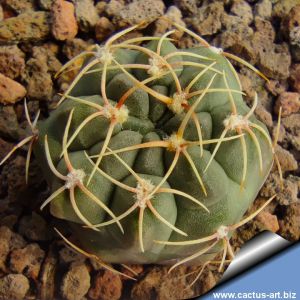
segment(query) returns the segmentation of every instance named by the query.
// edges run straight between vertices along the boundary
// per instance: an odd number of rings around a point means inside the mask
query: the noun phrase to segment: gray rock
[[[84,32],[88,32],[95,27],[96,24],[99,18],[96,7],[94,6],[94,2],[91,0],[73,0],[75,7],[75,13],[77,21],[79,25],[80,30]]]

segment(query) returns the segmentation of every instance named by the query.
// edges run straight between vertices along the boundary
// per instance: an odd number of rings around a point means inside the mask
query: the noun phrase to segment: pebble
[[[15,45],[11,46],[0,46],[0,73],[12,79],[14,79],[20,76],[24,70],[25,68],[25,54]]]
[[[23,13],[15,17],[7,18],[0,23],[0,42],[8,44],[20,42],[35,42],[40,41],[45,39],[49,36],[50,32],[50,22],[49,13],[42,11],[33,11],[29,12]]]
[[[254,10],[255,15],[260,17],[264,19],[270,19],[272,14],[272,4],[270,0],[261,0],[255,5]]]
[[[102,271],[104,272],[100,272],[95,275],[94,280],[92,286],[89,291],[88,294],[89,297],[94,300],[117,300],[121,298],[122,291],[123,285],[122,287],[122,282],[119,275],[113,273],[113,272],[106,270]]]
[[[67,300],[82,300],[83,298],[87,293],[90,287],[90,275],[87,268],[85,264],[79,264],[73,263],[67,273],[64,275],[61,286],[61,293],[63,297]]]
[[[300,64],[293,64],[290,69],[290,75],[289,79],[292,89],[296,92],[300,93]]]
[[[109,36],[115,31],[115,27],[111,21],[107,18],[105,17],[101,17],[97,22],[95,26],[95,34],[96,40],[100,42],[104,40]]]
[[[46,10],[51,10],[51,7],[53,3],[53,0],[38,0],[38,3],[41,9]]]
[[[0,279],[0,300],[8,300],[6,299],[20,300],[24,299],[26,295],[30,288],[29,281],[24,275],[20,274],[10,274]]]
[[[35,1],[33,0],[5,0],[3,1],[6,6],[11,9],[17,13],[22,13],[28,11],[32,11],[36,9]]]
[[[239,17],[241,21],[242,22],[248,25],[253,21],[253,15],[251,6],[246,1],[242,0],[233,0],[233,3],[230,10],[231,13]]]
[[[30,58],[26,64],[26,69],[22,79],[26,82],[26,86],[28,98],[35,99],[41,101],[47,101],[51,100],[53,93],[53,84],[51,76],[48,72],[48,68],[47,63],[43,60],[38,59],[34,58]]]
[[[73,262],[77,262],[84,263],[84,262],[86,259],[86,257],[82,254],[78,252],[71,248],[64,245],[62,249],[59,250],[59,256],[60,262],[64,264],[68,264]]]
[[[198,9],[198,10],[192,18],[188,19],[186,19],[186,23],[191,23],[195,31],[201,35],[211,35],[216,33],[220,30],[222,26],[221,21],[221,17],[224,11],[224,8],[223,3],[219,2],[214,2],[207,5],[204,5]]]
[[[0,103],[5,104],[3,105],[9,104],[13,104],[22,99],[26,94],[26,89],[19,83],[1,74],[0,75]]]
[[[84,32],[88,32],[94,28],[99,18],[96,8],[94,5],[94,1],[92,0],[74,0],[75,8],[75,13],[78,25],[79,25],[80,30]]]
[[[142,23],[140,22],[150,23],[156,19],[164,14],[165,6],[163,0],[146,0],[142,1],[135,1],[130,3],[126,5],[118,11],[116,11],[113,20],[114,23],[118,25],[118,27],[124,27],[130,25],[134,25]]]
[[[262,212],[258,214],[255,220],[258,226],[261,230],[268,230],[275,233],[279,230],[279,225],[278,220],[276,215],[271,214],[271,213],[266,211],[262,211]]]
[[[10,269],[14,272],[18,273],[22,273],[25,272],[27,276],[35,280],[37,280],[43,259],[44,259],[45,253],[39,246],[38,244],[29,244],[29,245],[22,249],[13,250],[10,256]]]
[[[279,221],[280,225],[280,229],[279,233],[280,235],[288,240],[293,241],[299,241],[300,237],[300,203],[294,203],[289,206],[286,209],[285,215],[283,219]]]
[[[19,230],[18,230],[21,235],[32,241],[47,241],[51,239],[51,233],[49,229],[49,227],[45,220],[39,215],[33,211],[32,215],[23,216],[20,221],[19,224]]]
[[[55,0],[51,8],[52,16],[52,26],[51,30],[54,38],[61,41],[73,39],[77,35],[78,27],[75,16],[75,9],[73,4],[67,1],[61,0]]]
[[[293,171],[297,170],[298,166],[297,160],[294,157],[292,153],[283,148],[279,145],[277,145],[275,149],[276,154],[280,164],[282,171],[282,172]]]
[[[274,109],[274,110],[277,115],[281,106],[282,110],[282,117],[285,117],[290,115],[294,113],[300,112],[300,97],[299,93],[291,92],[284,92],[279,95],[279,96],[276,101]]]

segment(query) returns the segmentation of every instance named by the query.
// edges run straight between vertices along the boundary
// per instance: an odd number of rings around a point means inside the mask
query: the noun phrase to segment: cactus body
[[[273,160],[273,155],[267,128],[252,115],[249,107],[245,104],[236,73],[228,60],[212,48],[202,46],[190,49],[178,49],[167,39],[149,41],[144,47],[121,43],[122,47],[108,48],[113,59],[105,59],[98,46],[85,62],[77,82],[67,93],[63,102],[53,111],[48,119],[38,123],[39,136],[34,151],[53,192],[62,189],[50,202],[51,214],[67,223],[79,239],[83,248],[108,262],[117,263],[158,263],[186,257],[208,246],[210,242],[178,246],[162,244],[156,241],[179,242],[204,238],[217,232],[220,227],[237,223],[252,203],[270,170]],[[220,251],[222,244],[220,240],[206,253],[194,258],[204,260]],[[66,182],[51,171],[45,150],[47,146],[54,167],[64,176],[69,176]],[[91,118],[68,145],[68,142],[78,127],[89,117]],[[117,109],[128,108],[128,117],[125,110],[123,119],[114,115]],[[79,174],[70,171],[70,164],[74,170],[84,171]],[[109,224],[95,225],[112,220],[115,215],[116,219]],[[79,185],[86,187],[90,194],[83,191]],[[66,134],[67,147],[62,146]],[[98,169],[94,170],[100,155]],[[116,109],[108,113],[108,107]],[[123,94],[131,90],[124,99]],[[70,200],[72,189],[74,198]],[[45,146],[45,135],[48,142]]]

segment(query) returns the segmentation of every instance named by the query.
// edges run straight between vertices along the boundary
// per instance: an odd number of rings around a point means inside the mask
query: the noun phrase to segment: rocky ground
[[[235,249],[258,232],[266,229],[276,232],[292,242],[300,239],[300,204],[299,200],[300,176],[299,162],[300,150],[300,0],[218,0],[214,1],[196,0],[145,0],[141,1],[119,0],[106,1],[78,0],[69,1],[57,0],[1,0],[0,9],[0,161],[19,140],[28,135],[28,125],[25,120],[23,99],[26,94],[30,113],[33,117],[40,108],[45,119],[57,100],[57,93],[65,90],[72,75],[55,80],[54,75],[64,63],[95,42],[100,43],[119,29],[143,21],[152,22],[147,28],[134,32],[129,36],[160,35],[169,30],[169,24],[160,16],[165,16],[191,29],[201,35],[211,43],[243,58],[254,65],[270,78],[269,85],[244,67],[236,64],[247,100],[251,104],[254,91],[258,92],[259,104],[255,112],[257,117],[264,122],[273,135],[277,124],[279,106],[282,106],[282,119],[278,144],[276,151],[283,173],[283,189],[280,189],[279,172],[274,168],[250,211],[254,211],[267,198],[278,192],[277,200],[235,234],[232,240]],[[214,266],[208,267],[199,281],[191,288],[184,289],[194,276],[184,276],[194,268],[182,267],[168,275],[166,266],[132,266],[138,274],[136,283],[100,268],[96,263],[70,250],[53,232],[49,215],[40,212],[39,207],[48,192],[34,159],[30,168],[29,184],[24,183],[26,149],[22,149],[0,168],[0,299],[103,299],[158,299],[162,300],[188,298],[201,294],[214,286],[220,276]],[[189,37],[179,37],[179,47],[191,46],[196,42]]]

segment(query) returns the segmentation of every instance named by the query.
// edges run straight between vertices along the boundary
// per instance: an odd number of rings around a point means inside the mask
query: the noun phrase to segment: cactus
[[[65,221],[79,240],[84,252],[111,263],[155,263],[176,262],[172,268],[189,261],[208,262],[223,250],[222,266],[228,254],[234,256],[229,241],[233,231],[251,219],[273,199],[268,200],[263,207],[248,218],[242,219],[268,175],[274,160],[274,147],[266,127],[252,115],[259,99],[255,96],[251,109],[245,104],[238,76],[227,57],[242,62],[263,77],[261,73],[245,62],[208,44],[201,37],[174,23],[175,28],[189,34],[199,42],[199,46],[188,49],[177,49],[169,37],[175,30],[169,32],[160,37],[144,37],[118,42],[119,38],[138,27],[132,27],[114,35],[102,46],[97,45],[81,54],[65,65],[59,74],[67,72],[78,59],[85,59],[77,76],[62,96],[56,108],[47,120],[30,123],[33,134],[15,147],[12,151],[29,141],[31,147],[53,192],[40,208],[50,205],[50,212],[54,216]]]

